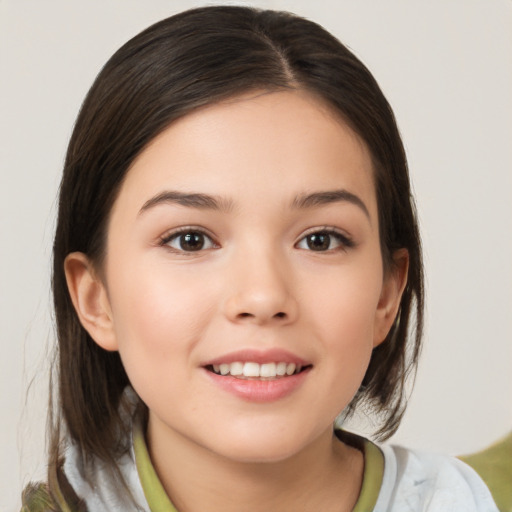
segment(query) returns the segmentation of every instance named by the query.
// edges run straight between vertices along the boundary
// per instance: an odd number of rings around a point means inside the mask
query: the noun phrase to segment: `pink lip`
[[[260,403],[267,403],[279,400],[291,394],[300,387],[310,373],[311,367],[308,367],[301,372],[293,375],[279,378],[272,380],[245,379],[229,376],[222,376],[209,371],[205,369],[205,372],[212,382],[225,391],[233,395],[246,401]]]
[[[246,401],[261,403],[277,401],[289,395],[301,386],[309,374],[312,367],[311,362],[305,360],[288,351],[281,349],[270,349],[264,350],[244,349],[223,355],[207,361],[201,365],[209,379],[223,390]],[[229,375],[223,376],[209,371],[206,367],[223,364],[230,364],[236,362],[254,362],[260,364],[276,362],[294,363],[306,368],[298,374],[267,380],[238,378]]]
[[[230,364],[234,362],[254,362],[260,364],[275,362],[295,363],[297,365],[305,366],[311,364],[311,363],[285,350],[281,349],[255,350],[253,349],[244,349],[217,357],[202,364],[203,367],[211,365]]]

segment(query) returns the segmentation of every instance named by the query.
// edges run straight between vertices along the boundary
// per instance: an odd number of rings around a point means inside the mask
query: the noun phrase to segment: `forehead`
[[[130,202],[141,201],[166,189],[201,192],[229,197],[236,202],[250,196],[270,200],[280,198],[285,200],[311,191],[345,188],[366,198],[370,211],[374,206],[373,169],[368,149],[358,135],[330,108],[322,101],[303,91],[264,92],[260,91],[245,94],[196,110],[173,123],[153,140],[137,158],[128,172],[119,197],[121,201],[129,194]]]

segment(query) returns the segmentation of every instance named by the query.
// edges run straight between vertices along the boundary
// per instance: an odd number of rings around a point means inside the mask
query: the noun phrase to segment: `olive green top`
[[[477,453],[460,457],[464,462],[474,468],[489,488],[498,507],[501,512],[512,512],[512,431],[507,436],[485,449]]]
[[[363,451],[365,460],[363,480],[359,498],[353,512],[372,512],[378,499],[384,471],[384,459],[382,453],[376,445],[367,440],[355,435],[340,431],[336,431],[336,435],[344,442],[353,446]],[[178,512],[167,495],[152,465],[145,441],[143,432],[137,428],[134,432],[134,449],[137,468],[143,490],[151,512]]]
[[[337,437],[344,442],[359,449],[363,452],[365,461],[363,479],[360,495],[353,512],[372,512],[377,501],[382,482],[384,470],[384,458],[382,453],[376,445],[367,440],[353,434],[341,431],[336,431]],[[66,480],[64,473],[60,470],[52,486],[56,491],[57,496],[51,499],[47,484],[29,484],[23,494],[23,501],[22,512],[79,511],[86,511],[84,505],[77,497]],[[142,428],[136,425],[134,429],[133,440],[136,467],[143,491],[151,512],[178,512],[167,495],[158,477],[150,459]]]

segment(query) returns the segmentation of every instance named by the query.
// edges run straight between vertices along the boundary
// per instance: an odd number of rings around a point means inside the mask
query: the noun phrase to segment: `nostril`
[[[284,318],[286,317],[286,313],[282,312],[280,312],[274,315],[274,316],[278,318]]]

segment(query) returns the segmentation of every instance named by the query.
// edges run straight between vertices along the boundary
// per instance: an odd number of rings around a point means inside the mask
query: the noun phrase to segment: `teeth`
[[[233,376],[239,376],[243,374],[244,364],[240,362],[235,362],[230,365],[230,371],[229,373]]]
[[[277,377],[290,376],[301,371],[303,366],[294,364],[296,363],[275,362],[260,364],[253,362],[234,362],[230,364],[224,363],[217,365],[213,365],[213,372],[224,376],[227,375],[252,378],[273,378]]]
[[[276,365],[276,375],[280,376],[284,376],[286,374],[287,364],[283,362],[281,362]]]
[[[244,364],[243,369],[243,375],[246,377],[259,377],[260,375],[260,365],[256,363],[250,362],[248,362]]]
[[[287,365],[286,372],[287,375],[291,375],[295,372],[296,368],[296,365],[293,363],[291,363]]]
[[[260,376],[263,377],[275,377],[276,375],[276,364],[274,363],[266,363],[261,365],[260,370]]]

